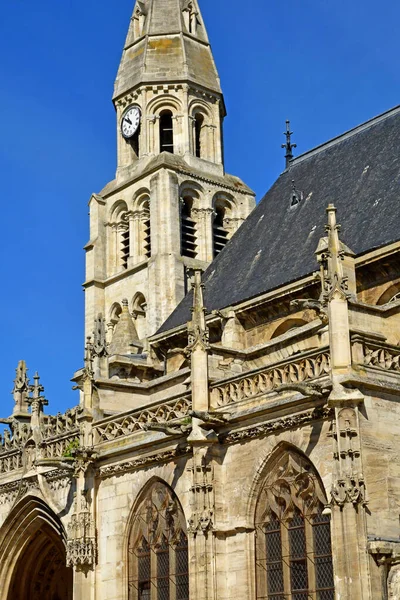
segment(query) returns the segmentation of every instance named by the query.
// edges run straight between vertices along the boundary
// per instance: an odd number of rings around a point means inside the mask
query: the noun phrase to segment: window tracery
[[[330,517],[324,510],[326,499],[317,475],[308,461],[291,450],[281,456],[267,476],[258,501],[256,512],[256,550],[257,600],[334,600],[334,589],[330,526]]]
[[[150,486],[134,517],[129,539],[129,600],[189,600],[188,549],[185,520],[182,509],[174,493],[165,484],[157,481]]]

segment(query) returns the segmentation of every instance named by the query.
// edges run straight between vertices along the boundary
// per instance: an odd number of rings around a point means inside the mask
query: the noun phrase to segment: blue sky
[[[70,376],[82,365],[84,296],[81,287],[84,277],[84,246],[88,237],[87,202],[91,193],[99,191],[115,174],[115,119],[111,99],[114,80],[134,0],[10,0],[2,3],[0,26],[0,162],[3,232],[0,238],[0,251],[3,287],[0,297],[2,321],[0,395],[1,417],[11,413],[14,370],[21,357],[27,361],[31,376],[38,369],[50,403],[49,411],[54,413],[78,402],[77,392],[71,392]],[[223,86],[228,113],[225,125],[226,170],[243,178],[261,198],[283,168],[282,134],[286,118],[291,118],[298,154],[400,103],[400,71],[398,65],[398,24],[400,20],[400,3],[390,0],[346,0],[289,0],[283,1],[200,0]]]

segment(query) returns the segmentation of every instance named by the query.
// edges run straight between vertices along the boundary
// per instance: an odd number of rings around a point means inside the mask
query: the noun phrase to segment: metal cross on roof
[[[286,162],[286,167],[287,169],[290,163],[290,162],[293,158],[293,149],[297,147],[297,144],[292,144],[291,139],[292,134],[293,136],[293,132],[290,131],[290,121],[286,119],[286,132],[285,130],[284,134],[286,137],[286,143],[282,144],[282,148],[285,148],[286,152],[285,156]]]

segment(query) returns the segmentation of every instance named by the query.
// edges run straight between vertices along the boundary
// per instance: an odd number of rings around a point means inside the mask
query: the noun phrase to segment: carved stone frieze
[[[400,372],[400,348],[381,345],[382,346],[377,346],[368,344],[364,344],[364,364],[367,366],[371,366],[390,371]]]
[[[71,485],[72,481],[71,472],[66,469],[61,469],[59,470],[51,471],[43,475],[50,489],[54,492],[64,489]]]
[[[334,410],[326,406],[321,406],[312,410],[304,412],[288,417],[284,417],[236,431],[221,434],[219,437],[221,443],[237,443],[249,439],[264,436],[278,431],[291,429],[311,422],[317,420],[329,420],[334,414]]]
[[[26,478],[12,482],[4,484],[0,486],[0,505],[7,504],[13,504],[19,499],[26,495],[30,491],[39,489],[39,485],[38,480],[36,476],[32,477]]]
[[[330,358],[328,350],[299,359],[299,358],[278,366],[272,366],[267,368],[252,375],[246,375],[224,384],[213,387],[211,394],[211,401],[213,407],[225,406],[232,403],[251,398],[274,390],[285,384],[299,383],[312,380],[330,374]]]

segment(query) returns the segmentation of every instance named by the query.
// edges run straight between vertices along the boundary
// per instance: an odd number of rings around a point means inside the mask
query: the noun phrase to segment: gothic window
[[[202,129],[204,124],[204,116],[200,113],[195,114],[194,128],[195,126],[195,156],[199,158],[203,158],[204,152],[204,147],[203,149],[204,142],[202,133]]]
[[[225,246],[228,241],[228,232],[224,224],[225,212],[225,207],[217,205],[215,208],[215,212],[213,224],[213,246],[214,258],[218,255]]]
[[[160,132],[160,152],[167,152],[174,153],[173,125],[173,116],[171,110],[165,110],[161,112],[159,120]]]
[[[129,538],[129,600],[189,600],[188,548],[185,521],[182,509],[174,493],[165,484],[155,481],[147,491],[135,514]]]
[[[292,451],[288,451],[280,457],[268,474],[259,498],[256,511],[256,554],[257,600],[334,600],[334,587],[330,527],[330,517],[324,510],[326,499],[317,475],[308,461]]]
[[[197,240],[196,223],[193,219],[192,216],[193,198],[188,196],[181,199],[181,255],[192,258],[196,258],[197,254]]]

